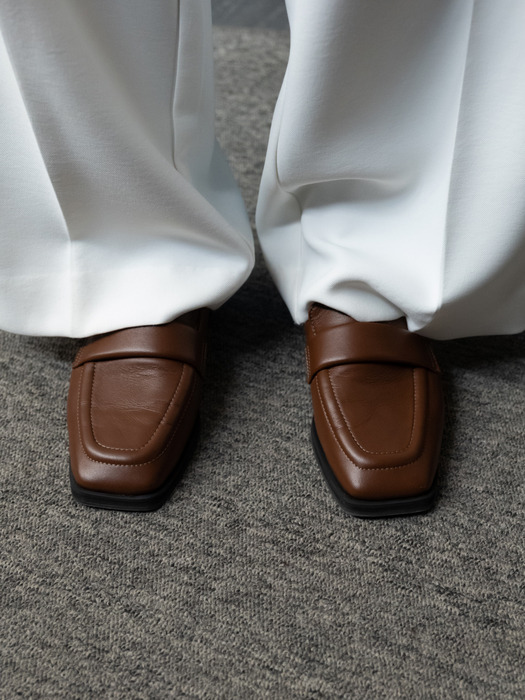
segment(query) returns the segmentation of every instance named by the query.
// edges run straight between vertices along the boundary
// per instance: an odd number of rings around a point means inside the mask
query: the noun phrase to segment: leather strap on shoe
[[[311,326],[307,323],[307,352],[308,380],[310,384],[315,375],[321,370],[339,365],[361,363],[397,364],[422,367],[434,372],[440,372],[439,367],[427,340],[403,328],[388,324],[354,322],[318,330],[315,335]]]
[[[113,332],[94,341],[80,350],[77,355],[73,364],[74,369],[88,362],[143,357],[159,358],[173,360],[191,365],[202,375],[204,371],[206,347],[205,338],[205,321],[201,318],[198,329],[177,321],[164,325],[136,327]]]

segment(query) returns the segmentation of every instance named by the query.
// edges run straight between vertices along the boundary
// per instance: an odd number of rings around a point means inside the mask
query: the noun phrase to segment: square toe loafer
[[[439,368],[428,340],[408,331],[403,320],[386,323],[360,323],[346,315],[316,304],[312,306],[305,328],[308,372],[313,408],[312,440],[315,454],[330,489],[342,507],[350,514],[361,517],[379,517],[417,513],[429,510],[433,503],[444,416],[442,389]]]
[[[70,447],[70,477],[72,492],[77,501],[89,506],[121,510],[144,511],[157,509],[166,500],[180,477],[195,442],[205,360],[207,309],[186,314],[169,324],[124,329],[100,337],[80,350],[73,364],[68,401],[68,424]]]

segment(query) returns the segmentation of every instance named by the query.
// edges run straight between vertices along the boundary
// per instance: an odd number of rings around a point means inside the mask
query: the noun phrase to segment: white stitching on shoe
[[[340,403],[333,386],[331,375],[331,370],[327,368],[327,374],[333,397],[338,406],[340,415],[355,442],[362,451],[368,454],[386,455],[391,454],[399,454],[407,449],[411,444],[413,439],[415,426],[415,421],[417,406],[417,397],[415,383],[415,369],[412,369],[413,397],[413,417],[410,437],[407,446],[399,450],[383,451],[375,451],[367,450],[359,441],[352,430],[343,411]]]
[[[153,459],[145,462],[130,464],[121,464],[109,461],[94,460],[87,452],[82,438],[80,422],[80,399],[81,391],[78,392],[77,413],[77,426],[79,438],[79,443],[86,458],[93,463],[102,464],[128,469],[130,468],[144,466],[152,463],[161,458],[168,449],[171,443],[175,437],[179,426],[186,414],[192,398],[195,392],[196,382],[194,377],[191,391],[183,411],[180,416],[174,429],[171,437],[163,451]],[[84,365],[81,370],[84,371]]]
[[[347,452],[337,436],[337,435],[333,428],[330,420],[319,388],[317,379],[315,379],[316,390],[320,400],[322,409],[328,426],[337,445],[342,453],[350,462],[354,466],[361,471],[373,471],[394,470],[404,468],[416,463],[420,459],[421,455],[418,455],[418,457],[410,462],[396,466],[374,467],[362,467],[355,463],[355,462]]]
[[[177,385],[171,399],[154,432],[146,443],[140,447],[136,448],[124,448],[112,447],[99,442],[96,437],[93,423],[92,398],[97,366],[95,362],[94,365],[93,372],[93,376],[91,384],[90,401],[90,422],[92,435],[94,440],[97,445],[103,448],[115,451],[132,452],[140,451],[149,445],[154,439],[159,430],[164,419],[176,398],[178,393],[187,368],[187,366],[183,363],[183,369]]]

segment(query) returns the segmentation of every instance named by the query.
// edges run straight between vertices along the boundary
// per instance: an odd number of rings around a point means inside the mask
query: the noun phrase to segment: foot
[[[204,366],[207,310],[200,310],[186,314],[170,324],[125,329],[102,336],[80,350],[73,365],[68,403],[68,423],[70,443],[70,476],[72,492],[77,501],[89,506],[119,510],[138,511],[154,510],[165,502],[182,473],[196,439],[196,427]]]
[[[308,379],[310,383],[313,407],[312,441],[317,458],[329,487],[343,508],[352,515],[363,517],[377,517],[417,513],[428,511],[432,507],[443,425],[443,402],[439,367],[427,340],[406,330],[404,321],[381,323],[360,323],[346,315],[316,304],[312,306],[305,328],[307,347]]]

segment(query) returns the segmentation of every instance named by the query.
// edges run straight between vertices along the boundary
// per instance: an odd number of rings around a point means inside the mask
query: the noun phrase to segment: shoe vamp
[[[127,359],[97,363],[92,380],[91,403],[91,422],[93,438],[99,446],[117,450],[139,450],[153,440],[162,442],[162,434],[167,433],[179,417],[184,405],[185,392],[181,390],[181,382],[184,372],[184,364],[172,361],[146,358],[142,359]]]
[[[365,364],[343,366],[330,369],[327,375],[332,402],[330,410],[335,424],[342,433],[348,451],[359,460],[373,454],[392,455],[396,462],[417,452],[423,427],[421,423],[425,400],[425,377],[423,371],[398,365]]]

